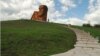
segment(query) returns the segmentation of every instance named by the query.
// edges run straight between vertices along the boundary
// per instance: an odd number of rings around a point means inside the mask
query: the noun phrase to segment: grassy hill
[[[74,47],[73,45],[75,44],[76,38],[74,37],[76,37],[74,32],[64,27],[64,25],[61,25],[52,23],[40,22],[28,20],[17,20],[13,21],[2,21],[1,24],[1,56],[49,56],[49,55],[63,52],[67,51],[73,48]]]
[[[73,27],[81,29],[87,31],[85,32],[90,32],[90,34],[96,38],[98,38],[100,43],[100,28],[98,27],[99,28],[95,27],[85,27],[73,26]]]

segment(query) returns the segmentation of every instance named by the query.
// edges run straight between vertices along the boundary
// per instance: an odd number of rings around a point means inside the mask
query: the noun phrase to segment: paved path
[[[95,37],[93,37],[88,33],[78,29],[70,28],[71,29],[75,32],[77,37],[77,41],[75,45],[74,44],[75,48],[64,53],[63,53],[52,55],[50,56],[100,56],[100,43],[97,42],[99,41],[93,38]]]

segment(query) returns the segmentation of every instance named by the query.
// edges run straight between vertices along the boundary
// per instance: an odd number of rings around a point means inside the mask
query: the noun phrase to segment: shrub
[[[91,27],[91,25],[89,24],[83,24],[83,27]]]
[[[98,24],[93,27],[100,28],[100,25]]]

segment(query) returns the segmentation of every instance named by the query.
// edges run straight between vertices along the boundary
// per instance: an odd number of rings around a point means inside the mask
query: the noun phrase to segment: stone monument
[[[42,21],[47,21],[47,13],[48,9],[46,5],[40,5],[39,7],[39,11],[34,11],[33,16],[32,14],[31,20]]]

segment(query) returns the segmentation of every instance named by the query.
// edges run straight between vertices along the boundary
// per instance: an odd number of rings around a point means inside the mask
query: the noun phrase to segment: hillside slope
[[[74,32],[66,28],[62,25],[50,23],[42,22],[33,21],[29,20],[17,20],[13,21],[5,21],[1,22],[1,56],[47,56],[53,54],[64,52],[69,50],[73,48],[74,47],[73,45],[75,44],[76,38],[75,38],[76,36]]]

